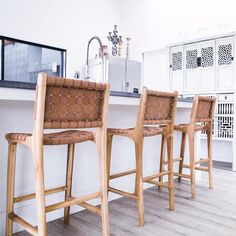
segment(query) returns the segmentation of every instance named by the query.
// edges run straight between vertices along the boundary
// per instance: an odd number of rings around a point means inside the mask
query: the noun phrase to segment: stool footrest
[[[201,159],[194,162],[195,164],[206,163],[204,162],[209,162],[211,160],[208,158],[203,158],[205,159]]]
[[[163,183],[158,181],[152,180],[147,180],[144,182],[158,186],[163,187],[169,188],[169,184],[167,183]]]
[[[195,166],[194,169],[196,170],[205,171],[209,171],[209,168],[207,167],[199,166]],[[183,165],[184,168],[190,168],[190,165]]]
[[[68,206],[74,205],[79,203],[83,203],[83,202],[97,198],[102,196],[102,194],[101,192],[98,192],[90,194],[80,197],[76,198],[70,198],[69,200],[62,202],[58,203],[48,206],[45,208],[46,212],[49,212],[60,209],[61,208],[70,207]]]
[[[168,171],[163,171],[163,172],[148,176],[143,178],[143,180],[144,182],[157,178],[168,174],[170,172]]]
[[[184,178],[191,179],[191,176],[186,174],[176,173],[174,173],[174,176],[176,176]]]
[[[33,226],[20,217],[14,213],[13,212],[9,214],[8,213],[8,218],[9,218],[13,221],[17,223],[23,227],[26,231],[33,235],[38,235],[38,232],[37,227]]]
[[[209,171],[209,168],[207,167],[199,166],[195,166],[196,171],[197,170],[204,171]]]
[[[78,205],[89,210],[90,211],[100,216],[101,214],[101,209],[99,207],[91,205],[91,204],[84,202],[80,202],[82,203],[77,203],[77,205]],[[73,197],[69,197],[69,199],[77,199]]]
[[[113,179],[121,177],[132,174],[136,173],[136,169],[132,170],[131,170],[119,173],[115,174],[109,176],[109,179]]]
[[[135,199],[137,199],[137,196],[133,193],[129,193],[115,188],[109,187],[108,186],[108,190],[114,193],[124,196],[129,197]]]
[[[182,158],[175,158],[174,157],[173,162],[178,162],[182,160]],[[166,161],[165,160],[164,165],[167,165],[168,163],[168,161]]]
[[[29,194],[17,197],[14,198],[14,202],[17,203],[28,200],[33,199],[34,199],[36,195],[34,194],[36,193],[31,193],[33,194]],[[47,195],[54,194],[56,193],[65,191],[68,188],[65,186],[61,186],[63,187],[52,188],[54,189],[45,190],[44,194]]]

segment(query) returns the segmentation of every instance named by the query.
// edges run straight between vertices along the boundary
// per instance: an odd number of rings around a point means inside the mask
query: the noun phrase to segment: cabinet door
[[[156,51],[147,52],[143,53],[143,57],[142,76],[142,85],[152,89],[159,90],[169,90],[169,75],[168,64],[169,58],[168,60],[169,55],[167,47],[163,49],[155,50]]]
[[[216,72],[217,86],[217,90],[232,90],[234,87],[234,82],[233,53],[234,49],[232,48],[234,47],[233,42],[233,37],[227,37],[225,38],[217,39],[216,42]]]
[[[215,62],[216,64],[215,57],[215,40],[208,40],[210,41],[205,41],[200,43],[201,57],[201,72],[202,86],[201,90],[206,91],[211,91],[215,90]]]
[[[176,46],[178,47],[174,47],[170,48],[170,57],[169,55],[170,61],[170,85],[171,90],[183,91],[184,86],[183,71],[183,46]]]
[[[184,46],[184,68],[185,74],[184,72],[185,80],[185,86],[184,90],[187,92],[192,92],[201,90],[202,85],[201,72],[201,66],[200,55],[201,57],[200,43],[196,43],[192,44],[189,44]]]

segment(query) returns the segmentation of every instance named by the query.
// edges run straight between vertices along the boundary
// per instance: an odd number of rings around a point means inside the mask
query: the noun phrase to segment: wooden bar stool
[[[183,124],[175,125],[174,130],[182,132],[181,146],[180,151],[180,157],[173,160],[175,162],[179,162],[179,172],[173,175],[178,176],[178,180],[180,183],[181,178],[185,178],[190,179],[191,183],[191,192],[192,198],[196,198],[195,181],[195,170],[206,171],[209,173],[209,188],[213,188],[212,177],[212,131],[214,111],[216,98],[215,97],[211,97],[196,96],[193,102],[189,124]],[[199,160],[195,160],[194,153],[194,133],[197,131],[205,131],[207,136],[207,148],[208,156],[205,158]],[[190,164],[184,164],[184,158],[186,139],[186,135],[189,140],[189,152]],[[187,168],[190,169],[190,175],[183,174],[183,168]],[[198,166],[203,163],[208,163],[208,167]],[[165,161],[162,161],[163,165],[165,165]]]
[[[40,73],[38,79],[35,104],[34,125],[34,129],[33,134],[21,133],[11,133],[5,134],[9,144],[8,155],[7,209],[6,235],[11,236],[13,233],[13,222],[20,224],[24,229],[33,235],[38,235],[43,236],[47,235],[46,228],[46,213],[62,208],[64,208],[64,219],[65,223],[69,223],[70,206],[76,204],[102,216],[103,236],[109,236],[109,230],[107,194],[107,172],[105,163],[106,153],[106,130],[109,89],[109,85],[77,80],[65,79],[53,77],[49,77],[44,73]],[[72,177],[74,157],[74,148],[76,143],[86,142],[84,141],[92,141],[96,143],[99,156],[99,180],[100,184],[99,191],[77,198],[72,197]],[[43,150],[44,145],[68,145],[67,167],[66,180],[65,186],[55,188],[47,190],[44,189],[44,161]],[[17,144],[21,144],[25,145],[31,149],[33,154],[35,181],[35,193],[16,197],[14,195],[15,170],[16,160],[16,150]],[[36,198],[38,226],[33,226],[14,213],[14,204],[26,200]],[[65,201],[51,205],[45,207],[45,195],[61,192],[65,191]],[[97,198],[101,198],[101,208],[92,205],[85,202]],[[53,133],[44,133],[44,129],[70,129],[65,131]],[[93,131],[77,130],[79,128],[97,128]]]
[[[154,180],[160,176],[168,175],[168,183],[162,186],[169,188],[169,205],[170,209],[174,209],[174,197],[173,174],[172,151],[173,153],[173,140],[174,122],[177,98],[177,92],[171,93],[153,91],[143,87],[142,95],[140,101],[139,109],[137,117],[136,125],[134,128],[122,129],[108,129],[107,136],[107,149],[108,191],[121,195],[129,197],[137,201],[139,222],[141,226],[144,224],[143,192],[143,182],[151,183],[158,186],[160,183]],[[142,163],[143,141],[144,137],[156,136],[157,135],[163,135],[167,141],[168,151],[168,171],[159,173],[143,178]],[[123,136],[134,140],[136,161],[136,169],[110,175],[111,156],[112,140],[114,135]],[[129,175],[131,174],[136,174],[135,188],[134,193],[130,193],[114,188],[109,185],[109,180]],[[162,145],[163,149],[164,145]],[[163,153],[162,149],[161,153]]]

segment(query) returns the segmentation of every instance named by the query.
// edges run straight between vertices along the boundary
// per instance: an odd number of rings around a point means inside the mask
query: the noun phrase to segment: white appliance
[[[109,81],[111,86],[111,91],[128,92],[132,93],[135,91],[140,93],[141,89],[141,62],[136,61],[119,57],[109,56],[105,56],[102,63],[102,58],[97,58],[90,60],[89,59],[88,72],[90,80],[98,82]],[[104,75],[105,79],[103,81],[102,70],[102,65],[104,68]]]

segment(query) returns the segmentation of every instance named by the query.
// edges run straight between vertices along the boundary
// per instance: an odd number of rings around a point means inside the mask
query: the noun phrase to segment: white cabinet
[[[215,90],[215,40],[206,41],[186,44],[182,46],[172,47],[170,49],[170,74],[171,88],[177,90],[181,92],[211,91]]]
[[[169,63],[170,67],[170,89],[175,89],[181,92],[187,93],[196,92],[203,92],[226,91],[232,91],[235,85],[234,82],[234,36],[207,40],[190,43],[186,43],[182,45],[170,47]]]
[[[217,37],[210,39],[206,39],[191,41],[180,44],[167,47],[168,48],[143,53],[143,85],[157,89],[162,89],[166,90],[168,85],[168,90],[177,90],[181,93],[190,94],[192,93],[233,92],[235,87],[234,76],[235,76],[234,57],[236,51],[234,47],[235,36],[223,35],[225,36]]]

